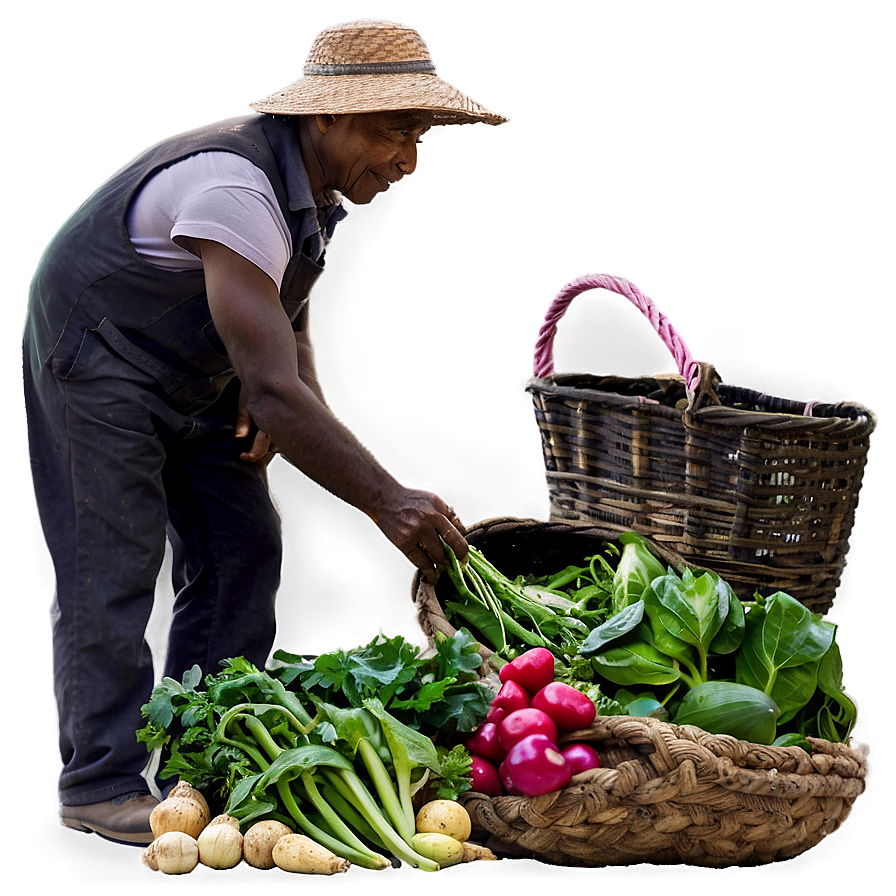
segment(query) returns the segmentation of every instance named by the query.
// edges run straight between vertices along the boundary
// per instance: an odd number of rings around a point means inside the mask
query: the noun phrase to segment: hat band
[[[347,64],[306,64],[303,69],[304,75],[369,75],[415,73],[429,73],[434,74],[436,70],[434,65],[431,61],[422,60],[418,61]]]

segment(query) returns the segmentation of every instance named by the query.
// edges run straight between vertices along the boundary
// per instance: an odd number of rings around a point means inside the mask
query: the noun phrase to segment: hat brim
[[[435,75],[427,73],[352,75],[306,75],[285,88],[248,105],[257,112],[287,115],[346,114],[406,110],[425,110],[434,114],[434,124],[459,124],[481,122],[496,125],[506,122],[506,118],[487,109]]]

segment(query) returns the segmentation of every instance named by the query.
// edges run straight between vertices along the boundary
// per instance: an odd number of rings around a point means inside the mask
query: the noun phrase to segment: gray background
[[[892,602],[888,462],[892,457],[891,321],[893,221],[891,5],[883,2],[556,2],[524,13],[520,4],[458,1],[450,5],[331,2],[312,12],[297,2],[195,3],[168,8],[90,0],[63,7],[28,6],[8,32],[4,58],[6,294],[2,335],[8,428],[6,705],[10,711],[2,744],[8,806],[0,823],[16,857],[53,885],[141,890],[176,885],[142,868],[136,851],[62,830],[55,818],[56,748],[50,669],[48,611],[53,585],[27,475],[18,347],[28,281],[44,245],[71,210],[114,169],[161,137],[246,111],[248,103],[297,78],[313,35],[329,24],[365,15],[396,19],[421,31],[442,76],[512,123],[436,129],[423,139],[417,174],[368,207],[352,208],[329,251],[328,271],[315,290],[313,329],[323,387],[335,411],[401,482],[441,493],[468,524],[495,516],[546,518],[548,509],[538,434],[525,385],[542,316],[559,287],[585,272],[611,273],[634,281],[669,316],[697,358],[713,362],[726,382],[801,400],[858,400],[879,413],[846,574],[830,618],[839,624],[847,689],[860,705],[856,739],[872,747],[869,785],[842,829],[799,859],[774,866],[723,871],[649,866],[586,871],[513,861],[453,869],[433,879],[407,869],[383,874],[354,869],[320,887],[505,886],[526,879],[558,887],[622,885],[723,886],[735,893],[847,886],[861,867],[882,867],[890,839],[884,814],[893,800],[887,621]],[[412,569],[366,519],[278,460],[271,469],[288,543],[276,646],[304,653],[360,645],[380,631],[423,641],[410,600]],[[602,291],[580,296],[561,323],[556,344],[557,370],[628,374],[672,372],[672,360],[647,323],[620,298]],[[244,867],[225,873],[200,868],[187,885],[240,888],[260,880]],[[171,597],[163,583],[150,635],[158,643]],[[278,872],[259,881],[273,893],[303,883]],[[10,782],[28,780],[24,796]]]

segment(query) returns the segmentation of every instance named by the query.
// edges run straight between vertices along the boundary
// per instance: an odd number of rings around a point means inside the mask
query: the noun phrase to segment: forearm
[[[298,374],[303,383],[308,387],[321,403],[327,406],[317,375],[314,351],[307,329],[295,332],[297,366]]]
[[[354,435],[329,409],[305,379],[282,384],[266,384],[251,390],[247,396],[247,408],[258,427],[268,434],[280,455],[328,491],[367,514],[375,521],[395,503],[402,487],[376,460]]]

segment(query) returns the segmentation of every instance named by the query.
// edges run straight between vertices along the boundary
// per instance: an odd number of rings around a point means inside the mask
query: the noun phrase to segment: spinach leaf
[[[590,660],[599,675],[613,683],[621,685],[661,685],[670,684],[682,678],[680,671],[672,665],[672,660],[654,647],[650,642],[650,633],[637,631],[610,647],[594,655]],[[647,637],[635,637],[638,633]]]
[[[592,629],[579,648],[579,653],[584,656],[590,656],[602,649],[605,645],[628,633],[641,623],[644,611],[644,603],[642,599],[627,606],[600,625]]]
[[[751,680],[765,692],[771,694],[780,670],[819,661],[829,649],[834,639],[835,627],[812,612],[792,597],[782,592],[776,592],[760,604],[754,605],[746,615],[744,640],[736,660],[737,678],[744,681]]]

